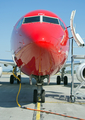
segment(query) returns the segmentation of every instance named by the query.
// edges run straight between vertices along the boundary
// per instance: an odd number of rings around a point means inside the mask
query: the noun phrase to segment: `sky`
[[[12,59],[11,55],[11,47],[10,45],[11,35],[13,28],[13,27],[20,18],[25,14],[31,11],[41,9],[48,10],[56,14],[63,20],[67,27],[70,25],[70,16],[72,11],[75,10],[76,10],[76,14],[74,20],[74,25],[77,33],[79,33],[82,38],[85,38],[85,0],[0,0],[0,59]],[[81,48],[78,47],[74,48],[74,54],[85,54],[85,48]],[[70,28],[68,29],[69,33],[69,37],[72,37],[70,30]],[[69,55],[68,60],[70,60],[71,55],[69,51]],[[74,41],[74,46],[78,46],[77,45]],[[2,66],[4,70],[6,68]],[[85,42],[85,39],[84,40]]]

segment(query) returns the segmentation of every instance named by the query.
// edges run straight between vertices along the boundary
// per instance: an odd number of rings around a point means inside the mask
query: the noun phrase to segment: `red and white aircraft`
[[[55,14],[51,12],[44,10],[37,10],[28,13],[19,19],[19,20],[14,27],[12,34],[11,41],[11,50],[13,55],[13,61],[5,60],[0,60],[0,63],[2,63],[6,65],[10,65],[19,67],[22,72],[27,75],[30,76],[30,79],[35,78],[37,83],[38,90],[34,90],[34,102],[37,102],[37,96],[40,95],[42,103],[43,102],[45,101],[45,91],[42,89],[43,81],[46,77],[48,80],[48,84],[50,81],[50,76],[55,74],[62,69],[62,73],[61,77],[59,76],[57,76],[57,84],[61,84],[60,83],[62,79],[64,81],[64,85],[67,85],[68,81],[67,76],[64,76],[64,70],[66,66],[71,65],[68,63],[69,64],[65,64],[68,56],[69,48],[69,40],[68,31],[66,26],[62,19]],[[10,78],[10,83],[13,84],[14,80],[14,78],[12,74]],[[75,37],[75,33],[73,27],[73,23],[71,26],[74,37]],[[77,36],[75,39],[76,39],[79,37]]]

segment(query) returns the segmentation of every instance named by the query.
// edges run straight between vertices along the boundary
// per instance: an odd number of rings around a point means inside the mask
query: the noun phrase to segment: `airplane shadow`
[[[58,100],[62,102],[69,102],[69,98],[71,98],[67,95],[66,95],[62,92],[56,92],[50,91],[46,91],[46,96],[45,97],[53,98],[55,102],[58,101]],[[56,100],[57,101],[55,101],[55,100]]]
[[[74,83],[74,88],[75,88],[79,85],[81,84],[79,83]],[[71,83],[67,83],[69,84],[62,87],[70,87],[71,89]],[[85,86],[80,87],[83,88],[85,88]]]

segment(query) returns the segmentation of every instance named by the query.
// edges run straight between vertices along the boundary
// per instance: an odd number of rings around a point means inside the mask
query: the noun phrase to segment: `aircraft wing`
[[[15,64],[13,60],[0,59],[0,63],[6,65],[4,66],[12,65],[10,66],[15,66]]]
[[[66,65],[65,63],[64,67],[67,67],[71,66],[71,61],[66,61]],[[79,61],[74,61],[74,65],[78,65],[82,63]]]
[[[16,65],[13,60],[0,59],[0,63],[6,65],[4,66],[12,65],[10,66],[15,66]],[[68,67],[71,66],[71,61],[66,61],[65,65],[64,66],[64,67]],[[79,61],[74,61],[74,65],[78,65],[82,63]]]

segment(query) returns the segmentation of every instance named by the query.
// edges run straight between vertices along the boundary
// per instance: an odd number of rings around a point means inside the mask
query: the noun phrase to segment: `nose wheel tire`
[[[68,84],[68,80],[67,76],[64,76],[64,85],[67,85]]]
[[[13,84],[14,82],[14,76],[12,74],[10,77],[10,84]]]
[[[45,101],[45,90],[42,90],[41,97],[41,102],[44,103]]]
[[[21,79],[21,75],[18,75],[18,77],[20,80],[20,81],[18,80],[17,79],[17,84],[19,84],[20,83]]]
[[[34,91],[33,98],[33,102],[36,103],[39,101],[38,98],[38,93],[36,89]],[[41,95],[39,95],[41,99],[41,102],[44,103],[45,101],[45,90],[42,90]]]
[[[60,85],[61,80],[60,76],[57,76],[57,85]]]
[[[37,90],[35,88],[33,96],[33,102],[36,103],[37,103],[38,99],[37,98]]]

